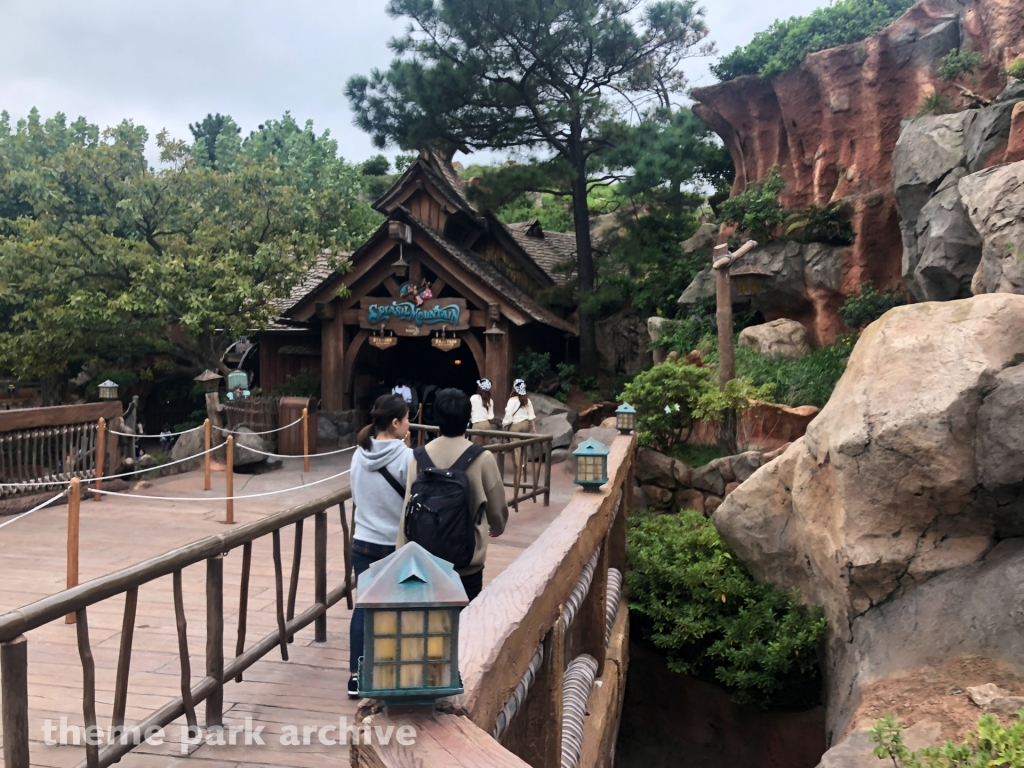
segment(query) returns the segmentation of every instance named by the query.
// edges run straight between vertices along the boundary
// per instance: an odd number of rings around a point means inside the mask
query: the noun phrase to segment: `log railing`
[[[465,694],[436,702],[433,710],[389,712],[373,701],[362,709],[374,726],[412,725],[420,735],[414,746],[362,744],[353,747],[352,758],[355,766],[473,766],[486,758],[486,765],[544,768],[611,766],[628,660],[628,614],[621,588],[625,564],[625,519],[632,502],[634,439],[623,435],[612,443],[608,467],[609,481],[598,494],[579,491],[545,531],[464,610],[460,618],[459,656]]]
[[[470,430],[466,432],[467,438],[483,440],[486,451],[494,453],[506,487],[512,491],[508,504],[518,511],[519,503],[543,497],[544,506],[549,506],[551,485],[552,455],[552,436],[494,430]],[[422,445],[438,436],[441,432],[437,426],[411,424],[412,442],[416,445]]]
[[[163,728],[184,715],[189,726],[197,726],[196,705],[205,701],[206,725],[215,726],[223,724],[223,686],[233,680],[240,682],[244,671],[277,647],[286,662],[290,639],[308,624],[315,624],[315,639],[321,643],[327,639],[326,611],[344,598],[352,608],[352,583],[349,529],[345,506],[352,493],[349,488],[238,527],[224,534],[207,537],[160,556],[50,596],[0,617],[0,710],[2,714],[3,751],[5,768],[29,768],[27,632],[74,613],[83,675],[83,710],[86,733],[96,732],[96,677],[89,636],[88,607],[123,594],[125,605],[110,729],[123,729],[139,587],[171,574],[181,677],[181,694],[105,745],[86,739],[86,758],[78,768],[102,768],[113,764],[139,744],[150,729]],[[272,537],[276,592],[277,629],[246,648],[246,626],[253,541],[266,536]],[[205,678],[191,685],[191,664],[182,587],[182,570],[202,562],[206,564],[206,637]],[[240,547],[242,552],[236,656],[226,662],[223,656],[224,624],[224,555]],[[297,586],[302,552],[302,528],[306,519],[314,518],[314,602],[296,615]],[[327,582],[327,513],[333,506],[339,506],[345,555],[344,578],[330,591]],[[288,590],[285,594],[281,547],[281,530],[294,525],[295,539]]]

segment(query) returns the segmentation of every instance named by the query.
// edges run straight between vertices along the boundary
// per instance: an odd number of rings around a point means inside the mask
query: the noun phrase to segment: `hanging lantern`
[[[400,247],[400,254],[398,260],[391,265],[396,276],[402,278],[406,276],[409,267],[408,263],[404,260],[402,243],[399,243]]]
[[[445,352],[450,352],[461,346],[463,340],[453,335],[450,336],[446,335],[446,326],[443,326],[440,335],[431,338],[431,342],[433,346]]]
[[[600,487],[608,481],[607,470],[608,456],[610,452],[607,446],[591,437],[581,444],[573,453],[577,460],[577,465],[575,483],[582,486],[585,491],[598,491]]]
[[[729,274],[731,280],[735,285],[739,296],[753,296],[760,293],[768,279],[772,277],[773,273],[761,267],[749,264],[744,264],[730,269]]]
[[[427,704],[440,697],[461,694],[463,690],[458,664],[459,612],[468,602],[463,585],[452,564],[432,555],[416,542],[410,542],[392,554],[373,564],[359,576],[356,605],[365,610],[364,635],[364,655],[359,660],[359,694],[364,697],[380,699],[387,703]]]
[[[118,389],[119,385],[110,379],[98,385],[99,395],[100,399],[106,401],[113,401],[118,400]]]
[[[490,303],[488,306],[488,319],[490,323],[490,327],[484,332],[484,336],[498,337],[505,336],[506,332],[497,327],[500,320],[500,306],[496,303]]]
[[[624,403],[616,409],[616,428],[623,434],[627,434],[635,429],[636,419],[636,409],[628,403]]]
[[[219,387],[219,383],[224,377],[208,369],[201,374],[193,379],[202,385],[204,392],[216,392]]]
[[[385,350],[395,346],[398,342],[398,338],[390,331],[386,336],[383,331],[383,329],[376,334],[371,335],[369,339],[370,344],[378,349]]]

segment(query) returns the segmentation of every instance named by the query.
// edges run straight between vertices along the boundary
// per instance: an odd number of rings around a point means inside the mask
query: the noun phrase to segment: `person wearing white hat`
[[[493,428],[494,410],[491,394],[492,385],[489,379],[484,378],[477,380],[477,392],[470,397],[471,409],[471,428],[475,430],[488,430]],[[486,441],[485,437],[475,436],[471,440],[480,445],[484,445]]]
[[[506,406],[502,426],[508,428],[511,432],[520,433],[536,433],[536,418],[532,401],[528,398],[525,381],[521,379],[516,379],[513,384],[513,393],[510,397]],[[514,460],[517,471],[522,472],[521,460],[522,456],[522,450],[517,448],[514,452]]]

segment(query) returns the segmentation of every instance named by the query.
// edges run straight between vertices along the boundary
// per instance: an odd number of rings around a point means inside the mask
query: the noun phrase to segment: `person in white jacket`
[[[513,384],[513,393],[506,405],[505,412],[502,423],[503,427],[508,428],[511,432],[522,433],[536,433],[536,418],[532,401],[528,398],[525,381],[521,379],[516,379]],[[520,448],[513,451],[516,471],[522,477],[524,472],[521,460],[523,452]]]
[[[491,394],[492,385],[489,379],[483,378],[477,381],[477,392],[470,397],[471,411],[470,423],[473,430],[489,430],[493,428],[494,410]],[[473,442],[484,445],[487,440],[483,437],[477,436],[472,438]]]
[[[357,438],[357,450],[353,456],[350,474],[355,514],[352,548],[352,561],[356,578],[372,564],[395,551],[412,449],[404,443],[409,431],[409,406],[402,395],[393,394],[378,397],[371,411],[371,423],[362,429]],[[357,608],[353,611],[350,626],[350,677],[347,691],[350,698],[358,698],[357,662],[363,654],[364,632],[363,609]]]

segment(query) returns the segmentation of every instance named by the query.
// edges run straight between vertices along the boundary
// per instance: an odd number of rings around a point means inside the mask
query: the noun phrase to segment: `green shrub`
[[[742,75],[757,74],[766,79],[776,74],[797,66],[811,53],[840,45],[857,42],[875,34],[899,17],[913,5],[914,0],[839,0],[830,6],[817,9],[805,17],[792,17],[786,21],[778,20],[768,29],[756,34],[747,46],[737,48],[710,68],[721,81],[731,80]]]
[[[1024,80],[1024,58],[1020,58],[1008,64],[1007,73],[1009,77],[1020,80]]]
[[[880,317],[892,308],[906,303],[905,297],[889,288],[885,289],[885,293],[879,293],[874,287],[872,281],[866,281],[861,283],[858,294],[849,296],[844,301],[838,312],[840,318],[850,329],[859,330]]]
[[[820,608],[802,609],[796,593],[787,594],[768,584],[757,584],[729,550],[710,521],[697,511],[687,510],[675,515],[653,516],[635,513],[629,517],[627,580],[631,614],[642,636],[665,654],[670,670],[726,686],[735,702],[802,710],[816,704],[820,693],[820,674],[815,653],[827,626]]]
[[[971,74],[983,60],[981,54],[975,51],[963,51],[959,49],[952,49],[942,59],[938,72],[940,77],[943,81],[950,82],[964,75]]]
[[[515,377],[525,381],[528,390],[535,391],[544,376],[550,369],[550,353],[543,353],[535,352],[528,346],[527,349],[518,356],[514,368]]]
[[[721,222],[732,223],[761,243],[771,240],[777,227],[785,221],[787,212],[778,200],[778,196],[785,187],[785,181],[780,172],[778,166],[773,166],[761,180],[752,183],[741,193],[723,202],[719,209]]]
[[[784,236],[804,243],[819,242],[835,246],[851,245],[855,240],[855,235],[848,217],[837,206],[812,206],[806,210],[794,213],[787,217],[784,223]]]
[[[970,732],[959,745],[949,740],[940,746],[930,746],[911,752],[904,743],[903,728],[893,716],[889,715],[876,721],[870,731],[870,739],[876,746],[874,753],[877,758],[890,760],[895,768],[981,768],[989,766],[1024,766],[1024,722],[1021,718],[1022,713],[1018,713],[1017,719],[1008,726],[1003,726],[994,715],[986,714],[978,720],[977,729]]]
[[[677,444],[670,453],[671,457],[685,463],[691,467],[701,467],[716,459],[721,458],[723,455],[717,445],[698,445],[690,443],[684,444]]]
[[[954,111],[952,106],[948,99],[941,93],[934,93],[925,97],[915,116],[917,118],[939,115],[948,114]]]
[[[321,395],[321,372],[317,370],[304,370],[294,375],[286,377],[285,381],[271,391],[271,395],[277,397],[291,396],[298,397],[311,397],[319,399]]]
[[[749,349],[741,348],[736,349],[736,365],[737,375],[748,379],[756,386],[773,385],[772,401],[794,407],[805,405],[823,407],[828,401],[835,387],[845,370],[853,347],[853,339],[845,336],[832,345],[815,349],[809,354],[796,360],[772,359]]]
[[[618,399],[634,406],[637,412],[637,438],[639,443],[667,454],[677,442],[686,442],[696,420],[712,422],[720,419],[726,410],[743,410],[748,407],[750,399],[762,399],[770,394],[770,387],[757,389],[745,380],[737,379],[729,381],[723,393],[712,379],[713,369],[680,363],[666,362],[638,374],[624,389]]]

